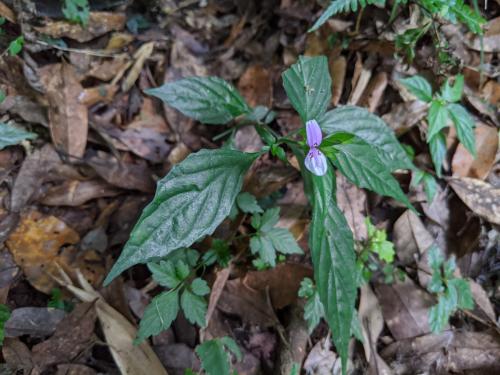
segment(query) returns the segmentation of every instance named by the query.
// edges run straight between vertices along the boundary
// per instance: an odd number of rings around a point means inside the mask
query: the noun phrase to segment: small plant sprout
[[[305,165],[308,170],[314,174],[318,176],[322,176],[326,174],[327,170],[327,161],[325,155],[318,149],[322,141],[322,136],[321,129],[318,124],[316,120],[311,120],[306,122],[307,143],[309,147],[309,151],[305,159]]]

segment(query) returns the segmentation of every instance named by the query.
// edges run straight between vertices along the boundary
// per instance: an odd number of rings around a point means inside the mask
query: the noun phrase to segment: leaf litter
[[[182,374],[186,368],[200,369],[194,347],[197,343],[223,336],[233,337],[243,352],[243,361],[235,364],[240,374],[291,373],[295,363],[311,374],[340,374],[340,360],[331,343],[332,334],[322,320],[310,336],[302,314],[305,301],[296,295],[302,279],[313,276],[307,238],[307,205],[293,155],[263,158],[246,176],[244,190],[254,194],[262,206],[280,205],[282,216],[277,226],[290,229],[305,254],[290,256],[275,267],[258,271],[249,259],[248,240],[233,240],[231,264],[218,264],[203,271],[212,290],[208,301],[207,327],[200,330],[180,315],[167,332],[134,347],[139,316],[160,290],[143,267],[136,267],[105,291],[101,283],[122,248],[144,205],[152,198],[157,180],[192,152],[221,144],[215,137],[220,131],[192,120],[147,95],[143,91],[187,76],[223,76],[239,88],[249,104],[265,106],[275,112],[272,131],[295,130],[302,124],[285,99],[279,76],[301,53],[326,55],[333,80],[331,105],[357,104],[381,116],[413,153],[415,165],[430,174],[433,168],[425,138],[428,106],[405,91],[399,80],[423,71],[437,88],[441,77],[457,71],[434,59],[427,44],[419,42],[414,61],[409,65],[394,55],[397,33],[420,26],[418,8],[410,8],[411,23],[398,13],[393,25],[387,24],[388,10],[372,7],[364,13],[336,15],[315,33],[305,34],[322,8],[314,2],[284,1],[278,2],[156,2],[156,7],[147,7],[143,1],[91,2],[87,26],[65,20],[57,2],[27,6],[28,2],[0,1],[0,15],[7,20],[7,36],[23,33],[26,42],[19,56],[0,56],[0,91],[7,96],[0,104],[0,121],[34,135],[0,150],[1,198],[0,302],[11,309],[0,357],[10,369],[85,374],[112,372],[142,374],[145,367],[153,374]],[[498,320],[499,219],[498,146],[498,34],[498,5],[492,4],[482,40],[456,25],[441,25],[439,32],[450,40],[449,57],[463,62],[465,79],[464,103],[475,118],[476,158],[449,131],[443,180],[439,178],[436,197],[431,201],[417,188],[412,194],[421,216],[356,187],[338,175],[336,197],[360,249],[369,242],[365,217],[383,227],[395,248],[394,272],[405,277],[386,284],[381,269],[373,271],[373,279],[362,287],[358,305],[362,343],[351,342],[349,368],[358,373],[381,374],[449,373],[490,374],[499,373]],[[427,252],[437,243],[448,257],[457,255],[458,273],[469,278],[475,309],[455,314],[443,333],[431,334],[427,316],[436,299],[428,290],[431,278]],[[248,217],[240,211],[237,223],[224,222],[212,236],[194,245],[204,255],[215,238],[245,238],[249,233]],[[264,146],[253,127],[241,127],[235,132],[234,143],[239,150],[254,151]],[[409,186],[409,174],[398,171],[395,175],[406,190]]]

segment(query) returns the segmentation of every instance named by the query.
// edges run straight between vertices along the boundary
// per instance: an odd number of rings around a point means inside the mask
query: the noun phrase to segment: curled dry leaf
[[[168,375],[158,358],[147,341],[137,345],[133,343],[137,335],[137,329],[121,314],[106,302],[102,296],[92,288],[83,275],[77,271],[77,279],[80,286],[76,286],[61,268],[58,274],[62,276],[57,279],[60,284],[65,287],[82,301],[87,302],[95,302],[96,313],[101,325],[108,346],[115,361],[122,374],[133,375],[143,375],[146,368],[148,373],[160,375]]]
[[[407,276],[404,282],[398,281],[392,284],[377,284],[375,288],[382,310],[383,315],[388,327],[395,339],[400,340],[426,334],[430,332],[430,328],[428,322],[428,313],[430,308],[434,303],[433,299],[428,293],[421,289],[410,279]]]
[[[245,71],[238,81],[238,89],[251,107],[254,107],[258,105],[262,105],[267,107],[271,107],[273,94],[273,85],[270,73],[268,70],[260,65],[250,65]]]
[[[494,163],[498,149],[499,143],[497,132],[495,128],[485,125],[481,125],[475,128],[475,133],[477,157],[475,158],[469,153],[461,143],[458,146],[452,160],[452,167],[453,175],[459,177],[469,177],[484,180],[488,175]]]
[[[91,12],[88,21],[88,25],[84,26],[76,23],[72,23],[68,21],[55,21],[48,19],[43,27],[34,27],[34,29],[41,33],[56,39],[66,37],[77,41],[83,43],[105,34],[111,31],[115,31],[122,30],[125,25],[126,17],[124,13],[112,12]]]
[[[342,95],[345,79],[347,64],[346,58],[344,56],[340,56],[331,60],[330,58],[329,68],[330,74],[332,78],[332,103],[335,107],[339,102]]]
[[[54,65],[52,70],[48,71],[51,75],[47,80],[46,92],[49,104],[49,126],[53,143],[57,149],[70,156],[81,158],[84,154],[87,141],[88,127],[88,117],[87,108],[80,100],[83,89],[79,81],[75,70],[73,66],[66,63]]]
[[[134,55],[135,61],[130,70],[127,76],[123,82],[121,87],[123,92],[130,90],[137,80],[143,68],[146,61],[151,55],[153,52],[154,46],[154,42],[150,42],[144,44],[138,49]]]
[[[477,179],[469,178],[460,178],[458,179],[450,179],[449,184],[462,201],[476,214],[489,222],[500,225],[500,190],[485,182]]]
[[[85,276],[95,284],[101,282],[104,272],[103,266],[98,266],[100,259],[88,252],[81,253],[73,246],[79,242],[80,238],[77,232],[68,226],[62,221],[53,216],[47,216],[35,211],[22,216],[18,226],[6,241],[6,245],[14,257],[16,264],[20,266],[29,282],[38,290],[47,294],[57,285],[50,275],[54,273],[58,267],[63,267],[68,273],[73,274],[73,270],[76,265],[83,266],[90,262],[93,267],[85,267]]]
[[[118,90],[118,86],[111,84],[106,84],[93,87],[86,88],[82,90],[79,100],[81,104],[89,107],[94,105],[100,102],[106,103],[110,103],[113,99],[115,95]]]
[[[375,76],[371,78],[366,88],[360,101],[362,106],[367,107],[370,112],[375,112],[382,99],[383,95],[388,83],[387,73],[383,72],[378,72]]]
[[[434,242],[434,239],[428,231],[418,216],[410,210],[407,210],[398,218],[394,225],[393,236],[393,240],[396,250],[397,257],[401,261],[402,265],[408,265],[415,261],[418,256],[424,254],[431,247]]]
[[[359,54],[358,59],[356,63],[355,70],[352,81],[352,85],[353,89],[350,95],[348,100],[348,104],[357,105],[361,99],[361,98],[367,87],[369,82],[372,75],[372,64],[373,60],[367,60],[364,65]]]
[[[115,188],[102,180],[96,179],[92,180],[81,181],[77,180],[68,180],[49,188],[47,192],[39,199],[40,203],[51,206],[72,206],[76,207],[82,205],[92,199],[115,196],[119,194],[120,190]]]

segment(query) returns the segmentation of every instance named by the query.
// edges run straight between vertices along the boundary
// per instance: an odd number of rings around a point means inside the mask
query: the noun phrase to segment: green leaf
[[[440,296],[439,300],[437,305],[431,307],[429,311],[429,325],[433,333],[439,333],[445,328],[448,323],[449,318],[454,308],[453,302],[449,298],[444,296]]]
[[[162,286],[170,288],[175,288],[182,280],[177,274],[175,268],[174,263],[170,261],[161,261],[158,263],[148,263],[147,265],[155,281]]]
[[[0,89],[0,105],[6,98],[6,94],[4,90]]]
[[[263,209],[258,205],[257,200],[253,195],[247,192],[243,192],[245,193],[240,193],[237,197],[236,201],[238,205],[238,206],[241,210],[242,211],[246,213],[262,213]]]
[[[260,235],[256,235],[250,239],[250,248],[253,254],[258,254],[262,261],[268,264],[272,267],[275,267],[276,263],[276,251],[270,239],[264,236]]]
[[[88,23],[89,18],[90,14],[90,10],[89,7],[88,0],[64,0],[64,5],[62,9],[63,13],[67,20],[84,25],[85,27]]]
[[[426,102],[430,102],[432,99],[432,88],[428,81],[424,78],[420,76],[417,75],[415,76],[399,80],[404,86],[406,88],[415,96],[420,100]]]
[[[439,247],[437,245],[433,244],[427,251],[428,261],[428,265],[434,270],[439,270],[444,261],[444,258]]]
[[[400,187],[398,182],[391,174],[389,169],[385,166],[371,146],[359,139],[355,139],[351,142],[335,146],[337,152],[332,160],[333,163],[351,182],[360,187],[369,189],[379,194],[389,196],[403,203],[408,207],[413,209],[412,205]]]
[[[141,320],[139,330],[137,336],[137,341],[141,342],[150,336],[158,334],[164,330],[168,329],[177,316],[179,309],[179,305],[178,290],[171,290],[162,293],[155,297],[147,307]]]
[[[474,301],[470,287],[470,285],[468,281],[464,279],[460,278],[455,278],[448,281],[448,287],[456,290],[458,297],[457,307],[461,309],[474,309]]]
[[[9,319],[11,315],[9,308],[5,305],[4,304],[0,304],[0,346],[2,346],[5,335],[4,329],[5,325],[5,324]]]
[[[323,131],[328,135],[343,132],[352,134],[374,147],[383,163],[392,171],[399,169],[412,169],[414,167],[406,152],[397,139],[392,130],[381,118],[371,113],[366,109],[354,106],[343,106],[331,111],[326,112],[318,121]]]
[[[322,14],[312,27],[307,32],[312,32],[316,30],[322,26],[328,19],[337,14],[343,12],[349,12],[350,9],[352,12],[356,12],[358,8],[358,3],[363,9],[368,4],[376,4],[385,3],[385,1],[375,0],[333,0],[326,10]]]
[[[219,339],[225,348],[234,354],[237,360],[237,361],[241,361],[243,357],[240,349],[236,342],[231,338],[226,336],[225,337],[219,338]]]
[[[141,216],[132,231],[130,237],[121,254],[105,281],[106,285],[124,270],[138,263],[145,263],[159,257],[163,257],[177,249],[187,247],[204,236],[213,232],[229,213],[237,195],[240,191],[244,174],[259,154],[250,154],[228,149],[202,150],[194,154],[189,155],[183,162],[173,167],[170,173],[158,182],[157,190],[152,202],[144,209]]]
[[[467,25],[472,32],[476,34],[483,34],[482,25],[486,24],[486,20],[479,14],[467,5],[465,4],[463,0],[455,0],[453,6],[451,6],[451,11],[456,17],[459,21]]]
[[[283,84],[288,97],[291,103],[300,116],[303,122],[313,119],[318,119],[325,111],[331,99],[331,80],[329,72],[327,57],[323,56],[311,57],[299,56],[299,60],[282,74]]]
[[[270,239],[273,245],[276,250],[283,254],[302,254],[303,252],[301,248],[298,245],[295,239],[292,234],[288,229],[284,228],[273,228],[267,232],[265,236]]]
[[[458,104],[448,104],[448,111],[456,129],[457,135],[460,141],[469,152],[476,158],[475,136],[474,129],[475,124],[472,118],[468,112],[462,105]]]
[[[351,324],[355,309],[355,304],[357,293],[357,269],[355,257],[353,237],[345,218],[340,210],[333,201],[334,179],[331,173],[321,177],[313,176],[313,213],[309,240],[314,269],[315,280],[318,292],[325,311],[325,317],[333,333],[333,340],[342,360],[342,366],[344,374],[348,357],[348,347],[351,334]]]
[[[145,90],[145,93],[155,96],[181,112],[185,115],[207,124],[225,124],[237,117],[244,114],[250,113],[251,109],[235,88],[227,82],[217,77],[190,77],[173,82],[167,83],[157,88]]]
[[[22,50],[24,43],[24,37],[22,36],[20,36],[18,37],[12,41],[10,43],[8,47],[8,51],[11,56],[16,56]]]
[[[440,177],[442,176],[441,170],[444,159],[445,159],[447,150],[446,145],[446,139],[443,133],[438,133],[428,141],[431,155],[434,165],[437,176]]]
[[[207,302],[204,298],[191,292],[187,289],[185,289],[181,297],[181,306],[185,316],[188,321],[201,327],[205,327],[206,323]]]
[[[452,87],[450,84],[450,80],[448,78],[441,89],[441,94],[442,98],[448,102],[452,103],[460,101],[462,95],[464,84],[464,75],[458,75],[455,79],[454,85]]]
[[[438,100],[434,100],[431,104],[428,114],[428,122],[429,126],[428,130],[427,139],[428,141],[439,133],[444,128],[448,125],[449,114],[447,107]]]
[[[324,316],[325,315],[324,310],[323,304],[322,304],[318,293],[314,292],[312,296],[308,298],[306,303],[304,307],[304,319],[306,320],[308,327],[308,332],[311,333],[316,327]]]
[[[300,287],[298,291],[298,296],[304,298],[309,298],[313,296],[315,291],[315,287],[313,281],[309,278],[305,277],[301,282]]]
[[[206,281],[200,278],[197,278],[192,281],[191,285],[191,289],[193,293],[199,296],[204,296],[210,293],[210,289]]]
[[[201,361],[201,366],[205,371],[209,375],[230,375],[230,359],[228,353],[224,349],[223,344],[220,339],[215,339],[213,340],[205,341],[204,343],[197,346],[195,350]]]
[[[263,232],[267,232],[273,228],[277,223],[279,220],[280,207],[276,207],[272,208],[265,211],[261,218],[261,221],[259,226],[258,229]]]
[[[12,126],[4,123],[0,123],[0,150],[8,146],[15,145],[20,143],[24,140],[29,139],[34,139],[38,136],[36,134],[29,132],[17,127]]]
[[[436,194],[438,185],[436,179],[432,175],[428,173],[424,173],[423,181],[424,183],[424,190],[426,194],[427,198],[427,202],[430,204],[433,200]]]

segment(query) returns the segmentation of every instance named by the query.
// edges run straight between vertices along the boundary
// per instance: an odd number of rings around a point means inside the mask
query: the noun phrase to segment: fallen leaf
[[[495,324],[496,320],[496,316],[495,311],[486,292],[481,285],[474,281],[469,279],[468,281],[470,286],[471,292],[475,303],[474,312],[479,315],[485,317]]]
[[[340,56],[330,61],[329,68],[330,74],[332,78],[332,103],[335,107],[339,102],[342,95],[345,79],[347,64],[346,58],[344,56]]]
[[[81,181],[77,180],[67,180],[60,184],[55,185],[47,190],[43,196],[39,198],[40,203],[50,206],[72,206],[77,207],[84,204],[92,199],[115,196],[119,194],[120,190],[115,188],[102,180],[96,179],[92,180]]]
[[[82,43],[87,42],[97,37],[105,34],[111,31],[117,31],[122,30],[125,25],[126,20],[126,16],[124,13],[114,12],[90,12],[88,24],[84,26],[76,23],[72,23],[68,21],[54,21],[47,18],[44,26],[38,27],[34,27],[39,33],[44,34],[56,39],[66,37]]]
[[[405,133],[412,127],[416,125],[420,121],[425,118],[426,114],[427,114],[429,105],[427,103],[416,100],[414,101],[406,102],[398,104],[392,106],[391,111],[383,115],[382,118],[396,133],[398,135]]]
[[[86,157],[86,162],[95,170],[97,174],[110,184],[124,189],[137,190],[149,193],[155,192],[155,184],[152,177],[152,173],[144,163],[138,164],[129,163],[124,161],[120,161],[108,154],[100,152],[95,155]]]
[[[439,334],[432,334],[396,342],[390,345],[381,352],[382,357],[387,360],[397,375],[418,374],[458,374],[497,375],[500,371],[500,345],[496,337],[486,332],[452,331],[446,331]]]
[[[63,319],[66,314],[63,310],[51,308],[33,307],[22,307],[13,310],[9,319],[5,324],[5,337],[18,337],[24,335],[28,335],[32,337],[43,337],[51,335],[55,332],[58,323]]]
[[[475,132],[476,147],[477,157],[475,158],[469,153],[461,143],[458,146],[452,160],[452,167],[453,175],[459,177],[469,177],[484,180],[488,175],[494,163],[498,149],[499,143],[497,131],[495,128],[484,125],[480,125],[476,127]]]
[[[16,338],[5,338],[2,348],[2,354],[6,364],[8,364],[10,368],[19,370],[20,371],[24,371],[25,374],[30,374],[34,366],[30,349],[20,340]]]
[[[185,369],[191,369],[194,371],[199,371],[200,367],[200,362],[195,353],[194,350],[185,344],[181,343],[175,343],[171,344],[154,346],[154,350],[162,364],[165,366],[166,370],[174,374],[183,373]]]
[[[118,90],[118,86],[111,84],[100,84],[102,85],[87,88],[83,89],[78,99],[81,104],[90,107],[100,102],[105,103],[111,103],[115,95]]]
[[[118,51],[131,44],[135,39],[133,35],[129,33],[123,32],[114,32],[109,39],[109,40],[105,48],[105,51],[112,52]]]
[[[465,178],[453,179],[448,180],[450,185],[459,197],[474,213],[488,221],[495,224],[500,225],[500,189],[494,187],[486,182],[476,179],[464,177]]]
[[[95,291],[87,282],[82,274],[77,271],[77,279],[80,287],[75,285],[61,268],[59,273],[61,277],[57,279],[60,284],[65,287],[82,301],[95,303],[97,316],[99,320],[107,343],[110,351],[116,363],[122,374],[133,375],[143,375],[146,368],[148,373],[160,375],[167,375],[166,371],[147,341],[145,341],[140,344],[134,344],[134,340],[137,335],[137,329],[121,314],[107,303],[100,294]]]
[[[305,361],[303,366],[307,373],[313,375],[331,375],[333,374],[338,375],[334,371],[335,365],[338,360],[337,356],[330,348],[330,344],[328,339],[323,340],[319,340],[314,346],[309,353]]]
[[[92,303],[81,303],[69,314],[64,317],[57,325],[55,332],[50,338],[32,347],[33,361],[42,372],[48,367],[60,363],[69,363],[76,359],[81,353],[89,348],[94,334],[94,329],[96,318],[96,314],[95,309]]]
[[[154,42],[150,42],[144,44],[138,49],[134,55],[135,62],[132,66],[126,78],[122,83],[121,87],[123,92],[126,92],[130,90],[137,80],[147,59],[149,58],[153,52],[154,46]]]
[[[79,364],[62,364],[57,366],[57,371],[54,375],[95,375],[97,374],[95,370],[87,366]]]
[[[8,95],[0,105],[0,113],[4,113],[7,112],[12,115],[16,115],[21,117],[25,122],[31,123],[40,124],[47,127],[49,123],[48,120],[47,110],[43,106],[29,98],[25,96],[17,95]]]
[[[52,76],[48,78],[46,90],[47,97],[49,104],[49,126],[53,143],[57,149],[70,156],[81,158],[84,154],[87,141],[88,127],[88,115],[86,106],[80,102],[80,97],[84,89],[78,80],[75,69],[67,63],[56,64],[50,72]]]
[[[14,12],[2,1],[0,1],[0,16],[4,17],[6,19],[10,22],[12,23],[16,23],[16,17]]]
[[[336,193],[337,203],[344,215],[354,236],[357,241],[362,241],[367,239],[367,229],[365,221],[366,216],[367,198],[366,192],[348,181],[342,174],[338,173],[336,174],[337,188]]]
[[[80,238],[77,232],[68,226],[62,221],[53,216],[45,216],[35,210],[22,216],[21,220],[17,228],[9,237],[6,242],[7,247],[13,255],[16,264],[20,266],[29,282],[37,289],[47,294],[57,285],[50,275],[60,266],[72,274],[73,264],[84,254],[79,254],[78,250],[73,246],[79,242]]]
[[[273,88],[273,83],[269,71],[260,65],[250,65],[245,71],[238,81],[238,89],[251,107],[254,107],[258,105],[262,105],[270,108],[272,106]]]
[[[392,284],[379,284],[375,285],[375,290],[378,297],[384,318],[389,329],[396,340],[400,340],[426,334],[430,332],[430,328],[428,322],[428,313],[431,306],[435,304],[432,297],[425,291],[417,287],[412,280],[407,277],[404,282],[398,281]]]
[[[384,321],[381,309],[377,298],[368,283],[361,287],[359,311],[359,318],[363,335],[363,346],[366,360],[369,364],[369,374],[386,375],[391,375],[392,371],[376,351],[378,337],[380,336],[384,326]]]
[[[355,72],[352,79],[352,86],[353,88],[351,92],[348,100],[348,104],[357,105],[366,89],[372,75],[372,66],[373,60],[370,59],[363,64],[360,53],[358,56],[355,67]]]

